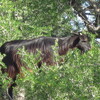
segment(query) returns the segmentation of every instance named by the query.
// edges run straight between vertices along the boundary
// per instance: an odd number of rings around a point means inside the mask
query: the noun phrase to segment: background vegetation
[[[18,76],[18,81],[17,79],[18,86],[14,89],[15,97],[17,100],[18,98],[18,94],[20,91],[24,91],[21,93],[25,94],[24,99],[29,100],[99,100],[100,98],[100,91],[99,93],[100,87],[100,45],[95,43],[95,38],[100,38],[100,5],[99,7],[100,1],[98,0],[1,0],[0,3],[0,44],[1,46],[4,42],[16,39],[27,39],[36,37],[41,36],[66,36],[77,32],[80,31],[85,34],[89,34],[91,38],[91,41],[92,49],[88,52],[82,55],[80,53],[77,49],[68,52],[68,54],[62,57],[66,60],[60,64],[56,66],[46,66],[45,63],[41,69],[41,73],[39,73],[39,71],[36,67],[36,62],[33,55],[28,55],[23,49],[22,52],[24,60],[33,71],[32,73],[29,72],[24,69],[22,75]],[[5,94],[7,86],[8,86],[10,79],[8,79],[6,74],[2,75],[1,71],[0,73],[0,100],[2,99],[2,94]],[[59,61],[59,56],[55,53],[55,60]],[[1,54],[0,59],[1,61],[3,56]],[[0,61],[0,64],[5,65]],[[54,52],[55,50],[56,52],[55,48],[54,46]]]

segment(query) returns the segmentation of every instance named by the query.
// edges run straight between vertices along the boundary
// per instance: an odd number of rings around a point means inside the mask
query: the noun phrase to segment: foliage
[[[70,20],[74,19],[74,15],[71,8],[70,7],[66,2],[65,4],[65,0],[58,1],[50,0],[30,0],[1,0],[0,5],[0,34],[1,40],[0,44],[2,41],[4,42],[8,40],[12,40],[18,38],[16,39],[21,39],[22,37],[26,38],[36,36],[45,35],[52,36],[50,35],[59,36],[64,36],[71,33],[72,27],[70,23]],[[4,37],[7,37],[5,41]]]
[[[70,50],[67,55],[59,57],[56,51],[56,47],[53,47],[55,52],[54,60],[58,61],[58,64],[54,66],[46,66],[44,63],[43,65],[39,70],[37,67],[37,63],[40,59],[39,55],[40,57],[41,52],[40,52],[36,55],[28,54],[28,53],[24,51],[24,48],[20,50],[21,56],[22,54],[22,59],[32,71],[27,70],[22,67],[22,73],[19,75],[18,75],[16,83],[18,84],[17,87],[14,88],[14,95],[16,99],[19,92],[20,94],[21,89],[24,89],[25,95],[25,99],[28,100],[33,100],[33,98],[36,100],[46,100],[50,99],[55,100],[73,100],[77,99],[86,100],[99,100],[100,81],[100,54],[100,48],[98,44],[96,44],[94,40],[95,39],[93,36],[91,37],[93,39],[91,42],[92,47],[91,50],[83,54],[81,54],[79,50],[75,49],[76,50]],[[9,83],[10,81],[11,83],[11,79],[8,79],[7,75],[5,74],[2,75],[1,71],[0,73],[0,83],[2,86],[2,91],[6,90]],[[59,62],[61,58],[65,59],[65,61],[60,63]],[[1,61],[0,63],[3,64]],[[5,65],[2,66],[6,67]]]
[[[40,51],[37,55],[31,55],[24,51],[24,49],[19,52],[20,53],[21,53],[23,61],[25,62],[32,71],[31,72],[23,68],[21,69],[23,70],[21,74],[19,75],[18,76],[18,80],[16,81],[18,85],[15,89],[15,94],[19,92],[22,89],[24,89],[25,95],[25,99],[28,100],[50,100],[48,99],[55,100],[74,100],[78,99],[85,100],[99,100],[99,96],[100,84],[99,79],[100,81],[100,57],[99,52],[100,54],[100,49],[96,43],[94,42],[92,42],[92,49],[88,52],[81,55],[80,51],[76,49],[72,51],[69,51],[67,55],[63,56],[63,59],[65,59],[65,61],[60,63],[58,61],[58,64],[54,66],[46,66],[44,63],[40,70],[37,67],[37,62],[41,59],[38,59],[40,55]],[[60,57],[58,56],[56,52],[55,53],[55,59],[53,60],[59,61]],[[56,48],[53,49],[56,50]],[[36,60],[37,59],[39,60]]]
[[[0,36],[3,37],[8,37],[7,40],[9,40],[11,35],[12,38],[10,39],[16,39],[16,36],[13,34],[16,34],[18,39],[25,37],[25,38],[30,36],[30,37],[34,36],[43,35],[62,36],[65,36],[76,30],[77,31],[83,30],[82,31],[86,30],[86,26],[88,30],[89,31],[93,33],[99,33],[100,29],[99,25],[100,23],[99,19],[100,19],[99,11],[100,11],[98,4],[99,4],[99,0],[94,0],[94,2],[91,0],[87,1],[87,0],[48,0],[24,0],[1,0],[0,3],[0,34],[1,32]],[[80,17],[83,19],[79,20],[79,18]],[[2,41],[1,39],[0,41]],[[3,41],[5,41],[4,39]],[[85,17],[82,17],[83,16]]]
[[[65,62],[58,63],[57,65],[53,66],[47,66],[44,64],[40,70],[39,68],[38,70],[36,62],[40,60],[39,56],[41,52],[40,51],[38,55],[31,55],[27,54],[23,49],[21,53],[24,62],[34,71],[30,72],[23,68],[23,73],[20,75],[18,75],[18,80],[16,81],[18,85],[15,89],[14,87],[15,93],[18,93],[21,88],[24,89],[25,93],[25,98],[28,100],[49,100],[47,99],[54,100],[99,100],[100,80],[100,47],[94,42],[95,38],[94,36],[91,36],[92,40],[91,42],[92,46],[92,49],[88,52],[82,55],[80,53],[77,49],[69,52],[66,56],[59,57],[56,52],[56,48],[53,47],[55,52],[55,60],[59,62],[59,59],[65,59]],[[92,6],[93,5],[87,6],[90,3],[87,4],[86,0],[74,0],[79,2],[74,2],[73,5],[70,5],[70,1],[74,1],[72,0],[1,0],[0,3],[0,44],[1,46],[4,42],[16,39],[26,39],[35,37],[43,35],[48,36],[66,36],[76,30],[79,31],[81,28],[84,34],[85,33],[84,29],[82,25],[78,25],[80,21],[77,18],[77,13],[80,14],[80,6],[84,7],[80,5],[85,5],[89,10],[94,9],[92,8],[88,8]],[[7,74],[2,74],[0,70],[0,98],[2,94],[2,92],[6,91],[8,85],[10,81],[12,80],[7,77]],[[94,21],[96,21],[100,18],[99,13],[92,12],[90,13],[96,14]],[[1,60],[4,56],[5,55],[0,55],[0,63],[1,65],[2,63],[3,67],[7,67],[1,62]],[[97,28],[100,23],[94,23],[90,25],[97,25],[97,26]],[[82,11],[87,10],[82,8],[81,7]],[[95,2],[99,2],[99,0],[95,0]],[[99,33],[99,28],[97,29],[98,33]],[[91,23],[93,22],[89,20]],[[88,0],[91,1],[93,0]],[[87,19],[90,17],[86,18]],[[37,58],[36,60],[34,59]]]

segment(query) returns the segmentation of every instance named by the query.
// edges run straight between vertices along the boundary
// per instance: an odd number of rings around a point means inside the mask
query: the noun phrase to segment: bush
[[[68,52],[67,55],[59,57],[59,56],[56,52],[56,47],[52,47],[54,48],[54,57],[58,64],[54,66],[46,66],[44,63],[40,69],[37,68],[37,63],[41,58],[39,57],[41,52],[40,52],[36,55],[29,54],[22,49],[21,49],[19,53],[21,53],[23,62],[25,62],[30,69],[32,69],[32,72],[30,72],[22,67],[23,72],[19,75],[18,76],[16,82],[18,84],[17,87],[14,88],[14,95],[16,99],[17,100],[18,96],[18,95],[20,92],[21,91],[24,96],[25,100],[99,100],[100,80],[100,54],[100,46],[93,41],[92,42],[92,49],[88,52],[87,52],[82,55],[79,50],[75,49]],[[11,81],[12,80],[8,78],[6,74],[3,74],[0,72],[0,95],[2,95],[2,92],[6,91],[8,85]],[[64,62],[59,63],[59,59],[60,59],[63,58],[64,60]],[[6,67],[1,61],[0,63],[5,67]],[[22,91],[23,89],[23,93]]]
[[[35,56],[34,55],[30,55],[26,53],[22,50],[24,59],[24,63],[25,61],[29,67],[34,71],[32,72],[30,72],[23,68],[23,74],[18,76],[18,80],[16,81],[18,85],[15,90],[15,94],[16,93],[18,92],[20,88],[23,88],[25,93],[25,99],[28,100],[99,100],[99,96],[100,84],[99,79],[100,81],[100,58],[99,53],[100,55],[100,49],[97,44],[94,43],[91,50],[88,52],[82,55],[81,55],[80,51],[76,49],[72,51],[69,51],[67,55],[62,57],[65,59],[65,62],[63,62],[57,65],[53,66],[46,66],[44,63],[41,69],[36,68],[37,61],[35,60],[36,56],[38,59],[39,54]],[[60,58],[57,54],[56,54],[55,54],[56,56],[54,57],[57,62]],[[41,70],[41,73],[40,71]]]

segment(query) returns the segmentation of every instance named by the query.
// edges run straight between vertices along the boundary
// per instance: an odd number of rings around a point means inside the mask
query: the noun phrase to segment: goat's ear
[[[74,47],[79,43],[80,39],[79,35],[73,42],[73,47]]]

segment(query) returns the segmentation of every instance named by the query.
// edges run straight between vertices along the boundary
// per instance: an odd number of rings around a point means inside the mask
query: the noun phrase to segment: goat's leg
[[[15,77],[13,80],[13,83],[11,83],[7,90],[7,93],[9,100],[13,100],[13,89],[16,85],[15,81],[16,79]]]

